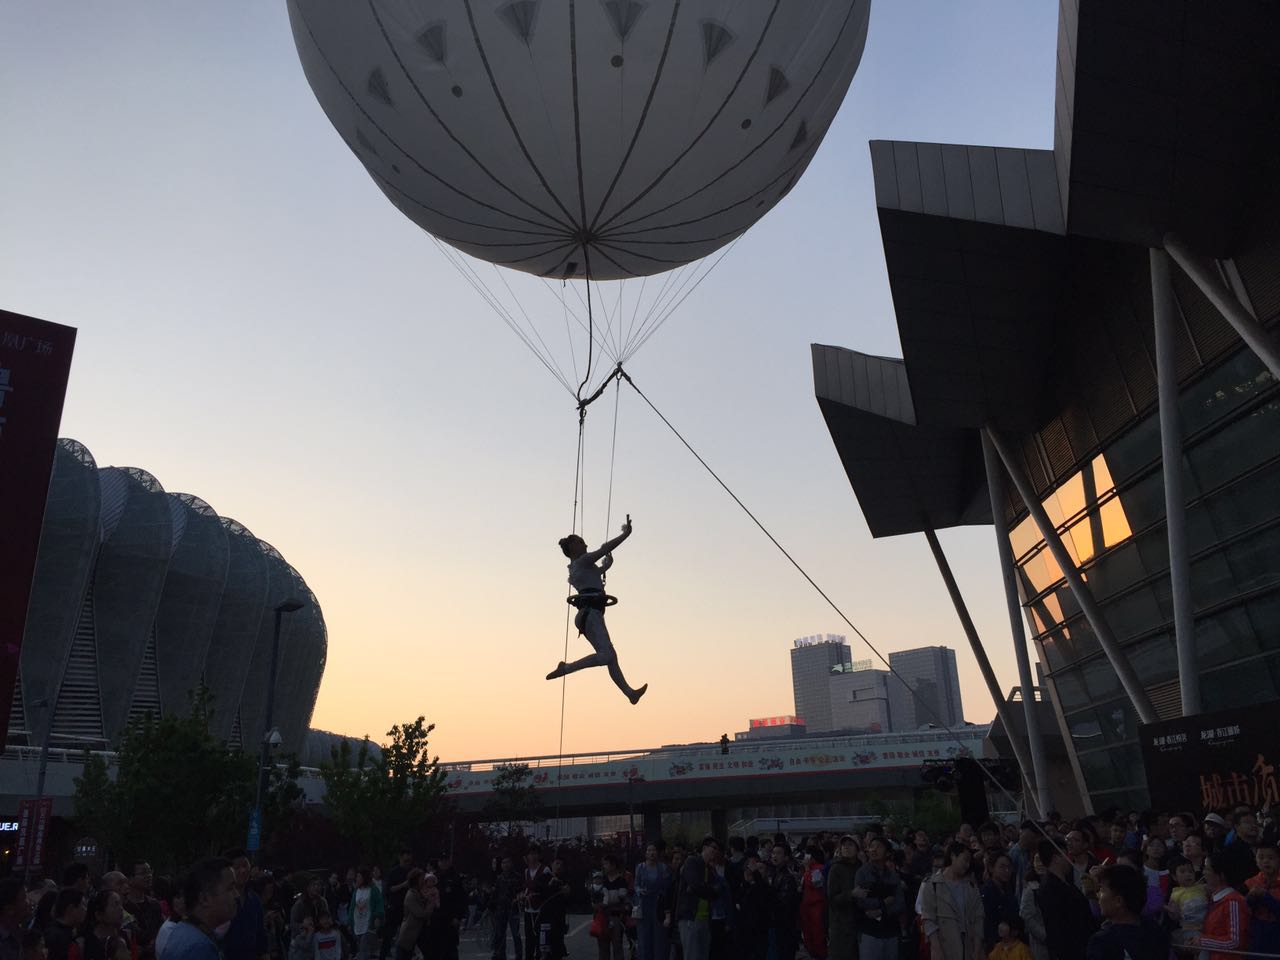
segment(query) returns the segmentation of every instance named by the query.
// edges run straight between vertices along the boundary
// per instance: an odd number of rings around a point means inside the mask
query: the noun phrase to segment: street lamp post
[[[274,624],[265,713],[255,799],[248,845],[256,863],[259,857],[262,823],[262,801],[269,769],[272,749],[281,743],[280,733],[273,728],[274,691],[278,665],[279,647],[283,615],[301,610],[305,604],[293,598],[285,600],[274,608]]]
[[[643,776],[634,774],[627,777],[628,791],[628,805],[629,825],[630,847],[636,847],[634,812],[634,785],[638,782],[644,782],[645,778]],[[630,858],[630,850],[627,857]]]

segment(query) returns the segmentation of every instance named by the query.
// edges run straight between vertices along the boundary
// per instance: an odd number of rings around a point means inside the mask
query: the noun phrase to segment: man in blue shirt
[[[165,945],[163,960],[220,960],[221,954],[215,938],[214,930],[232,920],[237,911],[234,875],[230,863],[224,859],[211,859],[198,864],[185,879],[183,889],[187,915],[182,923],[173,931]]]
[[[269,951],[265,925],[265,915],[261,901],[249,886],[251,866],[247,853],[238,850],[230,853],[229,858],[235,879],[235,890],[238,902],[237,911],[221,942],[222,950],[225,960],[268,960]]]

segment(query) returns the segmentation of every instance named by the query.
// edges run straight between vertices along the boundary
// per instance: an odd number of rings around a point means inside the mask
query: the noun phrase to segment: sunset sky
[[[555,541],[569,531],[577,418],[572,402],[416,227],[388,203],[329,124],[302,76],[282,0],[43,2],[0,6],[0,307],[80,328],[62,433],[88,445],[101,465],[143,466],[170,491],[193,492],[279,549],[318,595],[329,629],[328,661],[313,726],[378,739],[393,724],[423,714],[438,726],[431,747],[447,760],[557,753],[561,686],[541,679],[564,653],[566,570]],[[782,204],[752,229],[628,367],[636,381],[883,653],[932,643],[957,646],[966,718],[986,723],[992,706],[922,536],[872,541],[814,401],[808,344],[816,341],[900,356],[875,209],[867,140],[902,139],[1047,148],[1053,140],[1055,0],[875,0],[866,52],[839,117],[805,176]],[[612,528],[629,511],[636,534],[618,553],[608,586],[621,600],[608,619],[628,679],[652,685],[641,705],[631,708],[600,670],[574,675],[567,684],[565,751],[623,749],[731,735],[753,717],[793,712],[788,651],[796,636],[850,632],[633,393],[620,399]],[[990,527],[941,534],[1003,685],[1017,682]],[[586,521],[588,540],[604,538],[612,399],[587,420]],[[589,652],[584,640],[570,638],[571,658]],[[855,660],[873,655],[852,636]]]

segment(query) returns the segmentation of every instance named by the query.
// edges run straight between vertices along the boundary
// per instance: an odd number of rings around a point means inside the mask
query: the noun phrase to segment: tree
[[[516,823],[537,823],[545,819],[542,810],[541,799],[532,781],[532,769],[526,764],[519,763],[497,766],[492,788],[492,797],[485,805],[483,813],[486,820],[492,824],[506,824],[506,836],[513,835]]]
[[[82,775],[75,780],[74,804],[80,828],[98,838],[119,862],[130,856],[146,856],[159,870],[178,871],[204,857],[244,843],[256,785],[257,759],[230,750],[209,732],[209,696],[203,691],[195,692],[188,715],[166,713],[157,719],[151,713],[127,727],[118,749],[114,781],[102,756],[86,753]],[[301,799],[295,760],[282,771],[274,768],[264,800],[264,836],[281,827]]]
[[[432,824],[445,808],[445,774],[439,767],[438,757],[428,755],[429,734],[435,729],[421,716],[411,723],[393,726],[387,733],[391,743],[374,752],[367,736],[353,757],[350,743],[344,740],[332,750],[331,761],[320,768],[326,787],[326,802],[341,835],[357,843],[362,854],[372,862],[387,862],[400,846]]]

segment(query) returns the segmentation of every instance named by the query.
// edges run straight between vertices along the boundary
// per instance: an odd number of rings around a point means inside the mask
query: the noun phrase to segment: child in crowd
[[[1018,916],[1013,916],[1000,922],[997,929],[999,939],[989,954],[989,960],[1031,960],[1031,954],[1027,944],[1023,941],[1024,925],[1022,919]]]
[[[347,952],[341,931],[334,923],[332,916],[328,911],[322,911],[318,916],[318,925],[313,937],[314,949],[314,960],[346,960]]]
[[[1204,919],[1208,908],[1208,896],[1206,887],[1196,875],[1194,866],[1189,860],[1179,859],[1173,863],[1171,872],[1176,885],[1172,890],[1166,910],[1179,927],[1171,935],[1176,945],[1187,945],[1202,932]]]
[[[1148,886],[1158,888],[1162,898],[1167,898],[1170,885],[1169,871],[1165,868],[1165,861],[1167,854],[1167,847],[1164,841],[1157,837],[1152,837],[1147,840],[1144,850],[1143,870]]]
[[[1251,911],[1252,949],[1259,955],[1280,953],[1280,849],[1275,841],[1264,840],[1256,847],[1255,860],[1260,872],[1246,881],[1246,900]]]
[[[288,960],[313,960],[315,952],[315,926],[312,917],[306,916],[299,926],[298,933],[291,940],[288,953]]]

